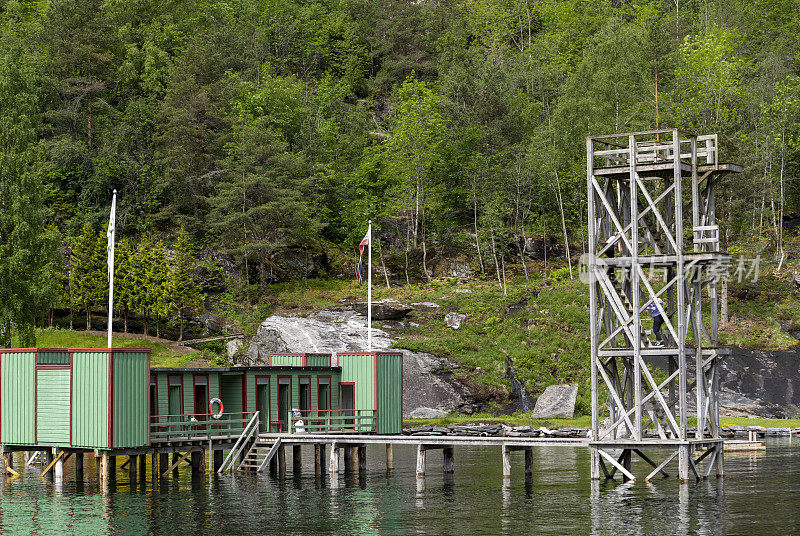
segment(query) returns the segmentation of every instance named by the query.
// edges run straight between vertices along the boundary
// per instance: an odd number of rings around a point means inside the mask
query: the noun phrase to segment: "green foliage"
[[[179,340],[183,340],[183,327],[186,316],[199,311],[203,307],[204,298],[192,277],[191,270],[193,246],[190,235],[185,229],[181,229],[175,247],[174,266],[170,273],[167,292],[170,300],[170,306],[176,310],[179,318],[180,327]]]
[[[86,315],[86,329],[91,329],[91,309],[104,299],[107,295],[108,285],[106,254],[106,239],[92,224],[86,222],[72,249],[70,280],[71,295],[74,301],[82,305]]]

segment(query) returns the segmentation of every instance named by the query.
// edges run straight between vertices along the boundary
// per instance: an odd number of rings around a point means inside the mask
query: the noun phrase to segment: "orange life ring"
[[[209,402],[209,412],[213,419],[220,419],[223,413],[224,407],[222,401],[218,398],[214,397]],[[213,407],[214,403],[219,403],[219,409],[218,413],[215,413]]]

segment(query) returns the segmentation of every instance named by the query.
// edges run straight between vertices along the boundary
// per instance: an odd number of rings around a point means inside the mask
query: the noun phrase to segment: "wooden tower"
[[[720,163],[717,135],[699,136],[675,130],[662,130],[591,137],[587,138],[587,169],[589,252],[584,259],[582,277],[590,286],[592,412],[591,479],[612,478],[618,472],[626,479],[635,479],[632,464],[633,453],[649,464],[647,481],[660,473],[667,475],[667,464],[677,457],[679,480],[688,482],[690,471],[698,478],[723,474],[723,455],[718,413],[718,362],[725,352],[718,344],[718,284],[729,266],[729,256],[721,250],[715,210],[715,186],[724,175],[743,171],[740,165]],[[664,346],[655,345],[650,308],[662,316]],[[689,416],[697,417],[696,430],[689,429]]]

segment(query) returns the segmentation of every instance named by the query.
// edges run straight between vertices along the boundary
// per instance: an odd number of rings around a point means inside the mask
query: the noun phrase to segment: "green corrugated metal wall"
[[[375,410],[375,390],[374,392],[375,381],[374,354],[362,355],[342,354],[338,354],[339,364],[342,368],[340,383],[355,382],[354,393],[354,409],[361,410]]]
[[[113,358],[113,447],[130,447],[146,445],[149,441],[148,429],[149,425],[149,371],[148,354],[144,352],[115,352]]]
[[[0,374],[2,378],[0,389],[0,438],[3,444],[34,444],[34,379],[35,361],[33,351],[23,353],[0,353]]]
[[[383,434],[400,434],[402,429],[402,354],[395,355],[377,355],[378,373],[378,427],[377,432]]]
[[[38,445],[57,446],[69,446],[70,442],[70,372],[68,368],[60,369],[37,369],[37,392],[36,409],[37,419],[36,424],[37,430],[36,441]]]
[[[73,356],[72,393],[73,402],[72,411],[72,438],[73,446],[92,448],[108,448],[108,416],[109,402],[108,395],[109,361],[107,352],[75,352]]]
[[[303,357],[300,355],[276,355],[270,354],[270,360],[271,366],[302,366]]]
[[[328,355],[307,355],[306,362],[307,366],[331,367],[331,355],[327,354]]]

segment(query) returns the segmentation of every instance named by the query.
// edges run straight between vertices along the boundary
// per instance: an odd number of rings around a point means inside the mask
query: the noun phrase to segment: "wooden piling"
[[[426,450],[424,445],[418,444],[417,454],[416,475],[421,477],[425,476],[426,466]]]
[[[154,486],[158,480],[159,470],[159,455],[154,451],[151,455],[151,482]]]
[[[74,464],[75,466],[75,477],[77,481],[82,481],[84,477],[84,452],[80,451],[76,451],[73,456],[75,460]]]
[[[689,458],[691,454],[690,450],[688,445],[678,447],[678,478],[681,483],[688,483],[689,479]]]
[[[320,458],[321,462],[320,467],[322,473],[325,473],[327,469],[326,460],[326,450],[327,448],[325,443],[321,443],[320,445],[319,443],[320,453]]]
[[[525,468],[524,470],[526,483],[527,482],[531,481],[533,476],[533,447],[529,447],[524,449],[524,457]]]
[[[286,460],[285,447],[283,444],[279,444],[277,455],[278,459],[278,469],[279,477],[282,478],[285,476],[286,470]]]
[[[317,443],[318,444],[314,444],[314,459],[315,475],[318,476],[321,474],[322,457],[321,456],[321,445]]]
[[[57,483],[63,481],[64,468],[63,470],[64,457],[58,457],[53,469],[53,477]],[[53,448],[53,453],[56,457],[58,454],[56,448]]]
[[[503,480],[509,480],[511,476],[511,449],[506,445],[502,445],[501,448]]]
[[[221,467],[223,462],[223,450],[214,450],[213,453],[213,473],[217,473]]]
[[[199,476],[201,474],[202,462],[202,451],[191,451],[191,467],[192,477]]]
[[[129,456],[128,464],[129,478],[130,481],[133,482],[137,480],[138,460],[138,456],[134,455]]]
[[[100,469],[99,473],[100,479],[100,486],[103,493],[107,493],[109,485],[110,465],[110,457],[107,451],[102,451],[100,458]]]
[[[338,475],[339,469],[339,461],[340,463],[339,454],[339,449],[337,443],[332,443],[331,448],[328,470],[331,475]]]
[[[108,457],[108,468],[107,473],[110,481],[116,481],[116,470],[117,466],[116,461],[116,456],[110,455]]]
[[[353,468],[353,452],[352,447],[348,445],[344,447],[344,468],[345,472],[352,472]]]
[[[358,460],[358,469],[359,473],[364,473],[367,469],[367,459],[366,450],[367,450],[365,445],[360,445],[357,450]]]
[[[454,474],[454,446],[447,446],[443,448],[443,472],[445,475]]]
[[[7,469],[13,469],[13,457],[11,452],[9,451],[4,451],[2,456],[3,458],[3,470],[7,472],[8,472]]]
[[[293,445],[292,449],[293,467],[293,474],[300,474],[302,471],[302,460],[301,445]]]
[[[393,445],[390,443],[386,443],[386,469],[390,471],[394,469],[393,449]]]
[[[174,466],[173,471],[173,478],[178,479],[179,477],[179,463],[178,463],[181,458],[179,454],[177,452],[173,452],[172,457],[172,465]]]
[[[169,453],[161,453],[157,456],[159,457],[158,468],[158,472],[159,476],[163,476],[167,471],[169,467]]]
[[[138,467],[138,475],[142,482],[146,481],[146,464],[147,462],[145,453],[138,456],[139,469]]]

